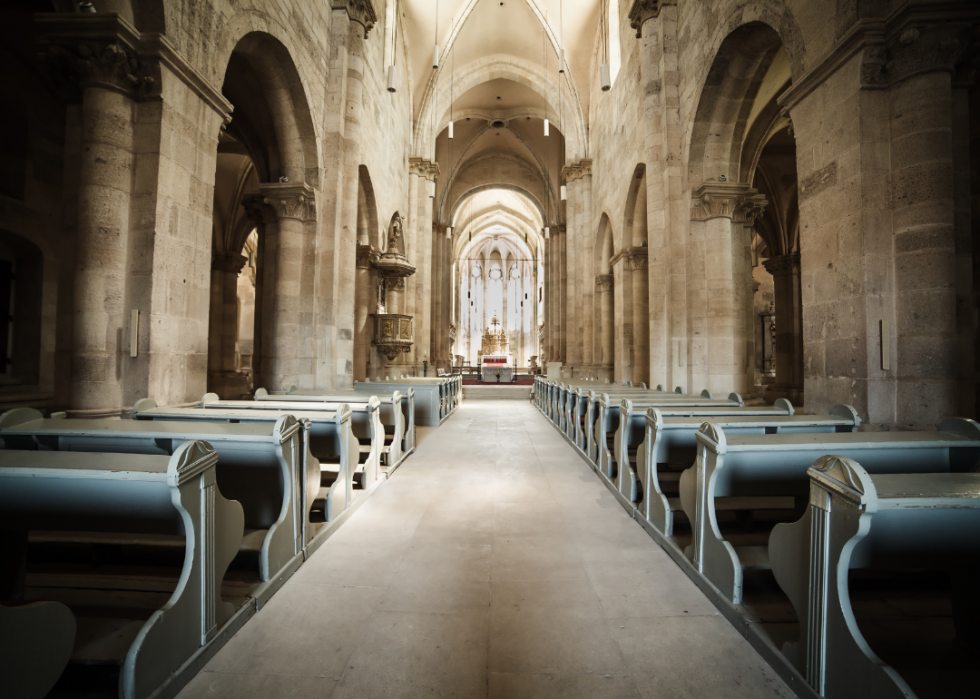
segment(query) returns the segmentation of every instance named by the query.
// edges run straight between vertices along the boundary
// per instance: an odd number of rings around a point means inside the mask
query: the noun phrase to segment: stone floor
[[[419,428],[419,449],[287,583],[182,692],[179,697],[366,699],[376,697],[627,698],[792,697],[792,693],[661,549],[631,520],[598,479],[534,407],[525,402],[465,400],[458,412],[440,428]]]

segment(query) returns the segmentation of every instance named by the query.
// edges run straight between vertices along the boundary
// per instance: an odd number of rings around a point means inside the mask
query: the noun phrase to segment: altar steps
[[[533,386],[509,385],[463,385],[463,400],[494,400],[509,399],[529,401],[530,393]]]

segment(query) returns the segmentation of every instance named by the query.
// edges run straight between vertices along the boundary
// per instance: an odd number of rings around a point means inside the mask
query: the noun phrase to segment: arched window
[[[607,24],[608,60],[610,68],[611,85],[615,85],[618,74],[620,70],[621,64],[620,25],[620,15],[619,0],[606,0],[608,4]]]

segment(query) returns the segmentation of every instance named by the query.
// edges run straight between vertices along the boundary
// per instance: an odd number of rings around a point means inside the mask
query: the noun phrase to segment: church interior
[[[955,0],[6,0],[0,10],[0,49],[8,61],[0,94],[0,368],[0,695],[13,699],[390,698],[402,697],[935,699],[976,695],[980,666],[980,2]]]

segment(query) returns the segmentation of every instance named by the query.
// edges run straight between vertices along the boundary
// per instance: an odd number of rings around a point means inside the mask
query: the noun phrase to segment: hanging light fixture
[[[610,68],[609,63],[607,33],[608,28],[607,23],[607,13],[605,7],[605,3],[601,3],[600,11],[601,15],[600,27],[601,31],[603,48],[603,56],[606,60],[601,64],[600,71],[600,76],[601,90],[605,92],[609,91],[611,87]]]
[[[435,6],[435,34],[432,64],[433,71],[434,70],[438,69],[439,61],[438,29],[438,0],[437,0]]]
[[[429,180],[428,189],[428,196],[433,199],[435,195],[436,185],[434,180]]]
[[[559,74],[564,74],[566,69],[565,52],[563,48],[559,48]],[[560,20],[559,25],[560,33],[560,42],[563,47],[563,2],[560,2]]]
[[[561,201],[566,201],[567,199],[567,190],[566,185],[561,185],[560,190],[560,197]]]
[[[387,76],[387,91],[390,93],[395,93],[397,89],[396,53],[397,35],[397,17],[393,18],[394,25],[392,29],[392,40],[391,63],[388,67]]]
[[[549,119],[545,117],[544,122],[544,136],[547,137],[549,136]]]
[[[449,140],[454,138],[454,124],[452,120],[451,119],[448,123],[448,136]]]
[[[447,226],[445,230],[445,234],[447,239],[451,239],[452,237],[452,227],[448,226]]]
[[[550,227],[546,226],[545,228],[544,226],[544,236],[547,241],[550,237]]]

